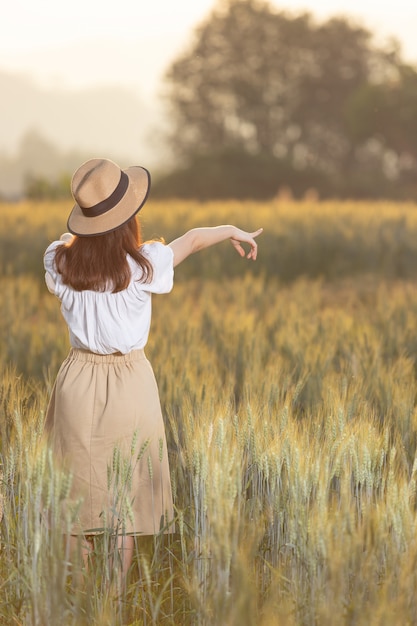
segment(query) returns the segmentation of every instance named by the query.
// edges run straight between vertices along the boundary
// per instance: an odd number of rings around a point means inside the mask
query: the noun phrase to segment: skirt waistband
[[[143,349],[133,350],[130,352],[125,354],[118,352],[110,354],[97,354],[83,349],[71,348],[67,358],[73,360],[95,363],[124,363],[142,360],[142,359],[146,359],[145,353]]]

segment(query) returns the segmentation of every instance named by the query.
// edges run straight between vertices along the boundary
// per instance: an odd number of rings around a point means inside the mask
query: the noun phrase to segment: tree
[[[372,139],[381,143],[386,149],[390,150],[395,162],[391,167],[395,167],[398,173],[415,170],[417,163],[417,71],[413,67],[403,64],[399,64],[395,76],[385,82],[364,84],[362,88],[353,93],[347,110],[348,128],[353,141],[362,144]]]
[[[70,190],[71,175],[67,174],[61,174],[57,180],[51,181],[50,179],[39,176],[27,175],[25,179],[23,193],[26,198],[32,200],[49,200],[68,199],[71,197]]]
[[[406,127],[411,116],[405,111],[413,109],[415,71],[405,80],[404,67],[395,48],[377,49],[373,46],[371,32],[343,18],[335,18],[318,25],[308,12],[295,17],[276,10],[262,0],[226,0],[219,3],[210,15],[196,30],[192,45],[171,66],[166,73],[167,97],[170,104],[173,124],[172,143],[176,151],[190,163],[198,156],[214,154],[220,150],[240,150],[248,154],[282,160],[296,170],[316,170],[337,180],[353,175],[358,167],[358,152],[366,159],[369,142],[377,131],[371,123],[365,124],[366,112],[363,103],[385,90],[386,84],[402,76],[401,96],[395,95],[403,103],[404,119],[397,128],[393,106],[386,107],[392,129],[384,131],[386,140],[378,144],[378,159],[383,162],[387,150],[400,150],[399,137],[407,138]]]

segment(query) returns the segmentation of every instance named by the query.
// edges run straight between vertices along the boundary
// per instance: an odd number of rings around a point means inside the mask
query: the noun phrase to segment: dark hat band
[[[119,182],[115,189],[109,197],[91,207],[83,207],[79,204],[83,214],[86,217],[96,217],[105,213],[115,207],[122,199],[126,192],[129,185],[129,177],[125,172],[121,171],[121,177]]]

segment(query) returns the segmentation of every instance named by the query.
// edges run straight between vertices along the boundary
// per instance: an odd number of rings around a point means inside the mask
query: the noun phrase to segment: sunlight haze
[[[73,0],[65,5],[54,0],[13,0],[3,12],[0,22],[0,157],[4,159],[0,174],[0,189],[10,194],[18,193],[28,165],[24,165],[25,142],[45,140],[60,151],[105,156],[126,162],[145,163],[150,167],[165,168],[172,162],[173,156],[164,138],[170,121],[162,96],[166,70],[192,42],[196,29],[223,0],[154,0],[150,2],[127,0],[111,3],[100,0]],[[293,16],[309,11],[319,24],[334,16],[346,16],[372,32],[376,44],[383,44],[393,36],[400,43],[404,60],[417,64],[417,6],[414,0],[400,0],[389,4],[374,0],[270,0],[266,3]],[[42,160],[38,149],[29,153],[31,167],[41,168]]]
[[[179,0],[175,3],[165,0],[155,0],[145,3],[129,0],[122,0],[115,4],[94,0],[73,0],[66,11],[62,11],[62,5],[52,0],[40,0],[34,4],[31,0],[18,0],[8,5],[0,24],[0,70],[25,73],[44,85],[69,88],[106,84],[121,84],[132,88],[139,93],[148,96],[156,92],[165,69],[180,51],[185,47],[195,28],[210,12],[217,3],[212,0]],[[319,20],[335,15],[348,15],[368,28],[382,41],[392,36],[400,42],[405,59],[417,62],[417,5],[410,0],[401,0],[385,5],[375,0],[288,0],[282,3],[275,0],[270,3],[280,9],[293,13],[309,11]]]

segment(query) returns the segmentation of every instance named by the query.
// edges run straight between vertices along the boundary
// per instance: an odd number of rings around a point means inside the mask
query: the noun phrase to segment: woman
[[[72,470],[72,485],[71,534],[90,537],[110,527],[116,534],[124,573],[128,570],[132,559],[135,534],[150,535],[169,530],[174,516],[165,435],[157,387],[151,366],[144,354],[151,322],[151,293],[168,293],[173,287],[173,268],[193,253],[228,239],[243,258],[246,254],[240,243],[249,244],[248,259],[256,260],[257,246],[255,239],[263,229],[248,233],[230,225],[192,229],[168,245],[158,242],[141,243],[137,214],[145,202],[150,188],[150,174],[145,168],[134,166],[123,171],[109,159],[92,159],[81,165],[72,178],[71,189],[75,203],[68,220],[68,232],[49,246],[44,257],[47,287],[61,302],[61,310],[69,329],[71,350],[59,370],[47,412],[46,427],[56,458]]]

